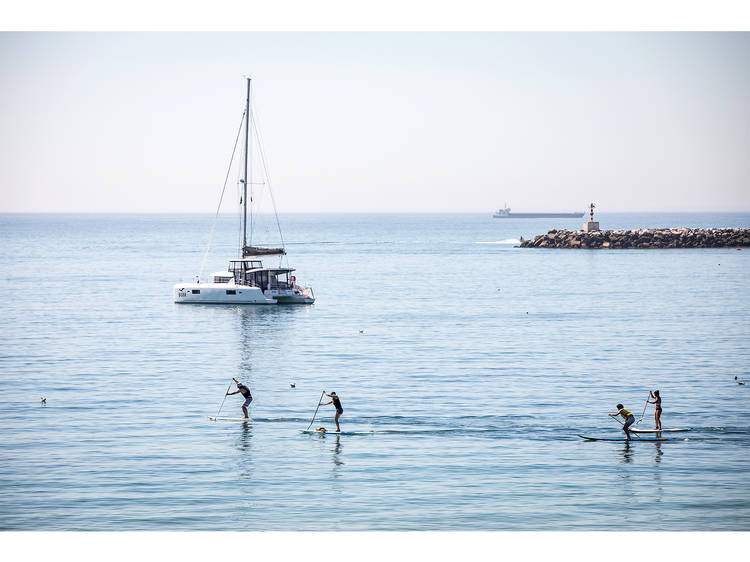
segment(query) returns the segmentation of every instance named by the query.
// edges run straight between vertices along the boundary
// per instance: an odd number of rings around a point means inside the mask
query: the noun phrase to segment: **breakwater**
[[[582,230],[574,231],[553,229],[542,235],[538,235],[532,240],[521,239],[520,247],[566,248],[577,249],[643,249],[743,247],[750,246],[750,229],[740,228],[672,228],[664,229],[605,230],[588,232]]]

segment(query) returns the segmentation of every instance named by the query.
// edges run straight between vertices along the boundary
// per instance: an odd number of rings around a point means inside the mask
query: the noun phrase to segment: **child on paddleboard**
[[[655,429],[662,430],[660,419],[662,412],[661,399],[660,395],[659,390],[652,391],[654,392],[649,391],[650,398],[654,398],[653,402],[649,400],[648,403],[655,404],[655,410],[654,414],[655,424]]]
[[[626,440],[630,439],[629,427],[636,421],[632,413],[628,410],[621,404],[617,404],[618,412],[607,414],[612,417],[620,415],[625,419],[625,423],[623,425],[623,430],[626,435]]]
[[[247,407],[249,406],[253,399],[250,391],[248,387],[233,378],[232,380],[236,383],[238,390],[232,393],[227,392],[226,396],[241,393],[245,400],[242,406],[243,413],[245,418],[249,418]]]
[[[341,431],[338,420],[343,413],[343,409],[339,398],[336,393],[332,391],[330,394],[324,392],[324,394],[332,399],[332,400],[326,403],[319,405],[324,405],[333,404],[336,409],[335,421],[338,433],[342,432]]]

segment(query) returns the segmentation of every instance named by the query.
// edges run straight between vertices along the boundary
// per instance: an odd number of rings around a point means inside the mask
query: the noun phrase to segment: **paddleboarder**
[[[244,418],[249,418],[247,407],[249,406],[253,399],[250,391],[248,387],[243,384],[239,382],[234,378],[231,379],[236,383],[238,389],[234,392],[227,392],[226,396],[241,393],[245,400],[242,405],[242,409],[244,414]]]
[[[651,399],[652,398],[655,400],[653,402],[649,400],[648,403],[655,405],[655,411],[654,415],[655,423],[655,429],[662,430],[660,419],[662,412],[661,399],[660,394],[658,389],[654,391],[649,393]]]
[[[343,413],[343,409],[339,398],[336,393],[332,391],[330,394],[324,392],[324,394],[332,399],[332,400],[326,403],[322,403],[319,405],[326,405],[333,404],[336,409],[335,421],[338,432],[342,432],[341,431],[338,420]]]
[[[623,425],[623,430],[626,434],[626,440],[630,440],[630,434],[628,429],[635,421],[634,415],[621,404],[617,404],[618,412],[607,414],[613,417],[620,415],[625,419],[625,423]]]

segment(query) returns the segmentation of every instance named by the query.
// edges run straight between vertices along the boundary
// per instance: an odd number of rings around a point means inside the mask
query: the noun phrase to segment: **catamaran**
[[[250,206],[251,223],[250,238],[248,242],[248,185],[250,185],[250,203],[253,199],[252,177],[248,177],[248,167],[252,176],[251,151],[249,147],[254,135],[258,142],[261,162],[269,189],[270,183],[255,121],[252,117],[251,94],[251,79],[247,77],[247,92],[242,129],[244,133],[244,158],[242,162],[242,177],[239,181],[242,194],[242,242],[238,251],[239,257],[230,260],[227,270],[212,273],[209,282],[202,282],[199,274],[193,282],[174,284],[173,289],[174,303],[227,304],[257,304],[264,305],[287,304],[312,304],[315,300],[312,288],[297,281],[294,268],[281,266],[281,261],[286,254],[274,202],[274,212],[282,246],[276,248],[252,245],[253,210]],[[264,267],[261,258],[279,256],[279,267]]]

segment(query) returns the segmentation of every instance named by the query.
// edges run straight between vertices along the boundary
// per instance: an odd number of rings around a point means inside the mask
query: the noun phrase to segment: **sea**
[[[0,530],[18,531],[750,531],[750,249],[578,250],[518,248],[519,241],[555,228],[578,229],[583,219],[494,219],[488,214],[281,214],[280,222],[289,263],[299,282],[313,287],[314,305],[243,306],[174,304],[172,285],[221,270],[238,254],[238,218],[233,215],[214,215],[0,214]],[[598,214],[603,229],[666,227],[750,227],[750,214]],[[590,441],[579,437],[622,438],[620,423],[609,415],[622,402],[645,429],[653,426],[653,405],[645,403],[650,389],[662,394],[664,428],[692,428],[665,441]],[[210,421],[209,416],[242,416],[232,377],[248,384],[253,396],[250,421]],[[342,402],[341,435],[334,435],[333,405],[318,406],[323,392],[336,391]],[[274,224],[257,231],[254,243],[279,243]],[[302,434],[307,427],[326,427],[329,434]]]

